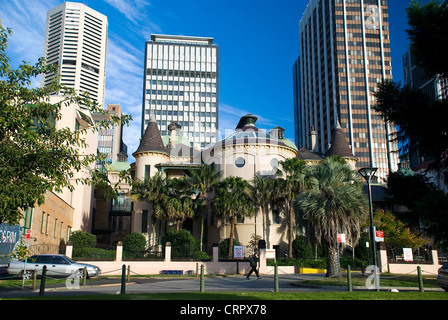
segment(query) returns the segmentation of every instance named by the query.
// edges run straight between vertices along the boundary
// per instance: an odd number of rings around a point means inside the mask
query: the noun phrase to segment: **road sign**
[[[234,258],[243,258],[243,246],[234,246]]]
[[[378,242],[384,242],[384,232],[382,231],[377,230],[375,233],[375,241]]]
[[[337,234],[337,242],[340,243],[345,243],[345,234]]]
[[[27,229],[29,230],[26,230],[26,239],[30,239],[31,235],[31,229]]]
[[[412,248],[403,248],[403,255],[404,261],[413,261],[413,257]]]

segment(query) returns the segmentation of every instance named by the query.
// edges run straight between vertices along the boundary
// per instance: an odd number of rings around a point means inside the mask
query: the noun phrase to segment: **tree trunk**
[[[262,210],[262,220],[263,234],[262,239],[266,241],[267,241],[266,236],[266,211],[263,205]]]
[[[203,251],[203,246],[204,228],[204,223],[206,211],[205,209],[207,208],[207,204],[199,210],[201,210],[201,226],[200,243],[200,251]]]
[[[337,248],[335,247],[327,247],[327,270],[326,277],[337,277],[339,274],[339,265],[338,261]]]
[[[289,210],[288,229],[289,232],[288,237],[288,254],[289,258],[292,258],[293,256],[292,247],[293,249],[293,243],[294,225],[293,220],[294,216],[294,212],[292,204],[292,203],[293,202],[289,203]]]
[[[229,247],[228,258],[233,257],[233,247],[234,233],[235,223],[236,217],[232,217],[231,220],[231,227],[229,241]]]

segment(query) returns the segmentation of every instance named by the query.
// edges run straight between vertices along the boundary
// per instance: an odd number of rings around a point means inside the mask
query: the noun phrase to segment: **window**
[[[244,158],[239,157],[239,159],[238,157],[235,161],[235,166],[239,168],[240,168],[244,167],[245,163],[245,162]]]
[[[273,223],[276,224],[280,224],[280,213],[278,209],[274,209],[272,212],[273,218]]]
[[[141,233],[147,233],[148,229],[148,210],[143,210],[142,213],[142,218]]]

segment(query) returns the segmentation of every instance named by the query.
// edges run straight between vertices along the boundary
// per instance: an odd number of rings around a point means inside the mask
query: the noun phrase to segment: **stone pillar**
[[[123,244],[120,240],[117,244],[116,251],[116,257],[115,261],[120,262],[122,261],[123,249]]]
[[[70,258],[72,258],[73,248],[73,242],[69,241],[66,245],[65,255]]]
[[[218,262],[219,260],[219,248],[217,243],[214,243],[213,246],[213,257],[212,261],[214,262]]]
[[[431,252],[432,255],[432,259],[433,265],[438,266],[439,262],[438,252],[437,249],[432,249]]]
[[[383,243],[385,242],[379,242],[377,243],[378,249],[377,254],[378,252],[377,260],[379,271],[380,272],[389,272],[389,266],[387,258],[387,254],[386,245]]]
[[[171,262],[171,243],[169,242],[167,242],[165,246],[165,260],[163,261],[167,262]]]

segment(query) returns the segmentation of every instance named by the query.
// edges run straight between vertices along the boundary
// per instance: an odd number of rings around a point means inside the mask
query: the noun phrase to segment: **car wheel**
[[[79,277],[79,279],[83,279],[84,275],[84,269],[79,269],[78,275]],[[89,279],[89,276],[87,270],[86,273],[86,279]]]
[[[20,270],[19,276],[20,278],[28,280],[32,278],[33,272],[29,270],[24,271],[23,269],[21,272]]]

